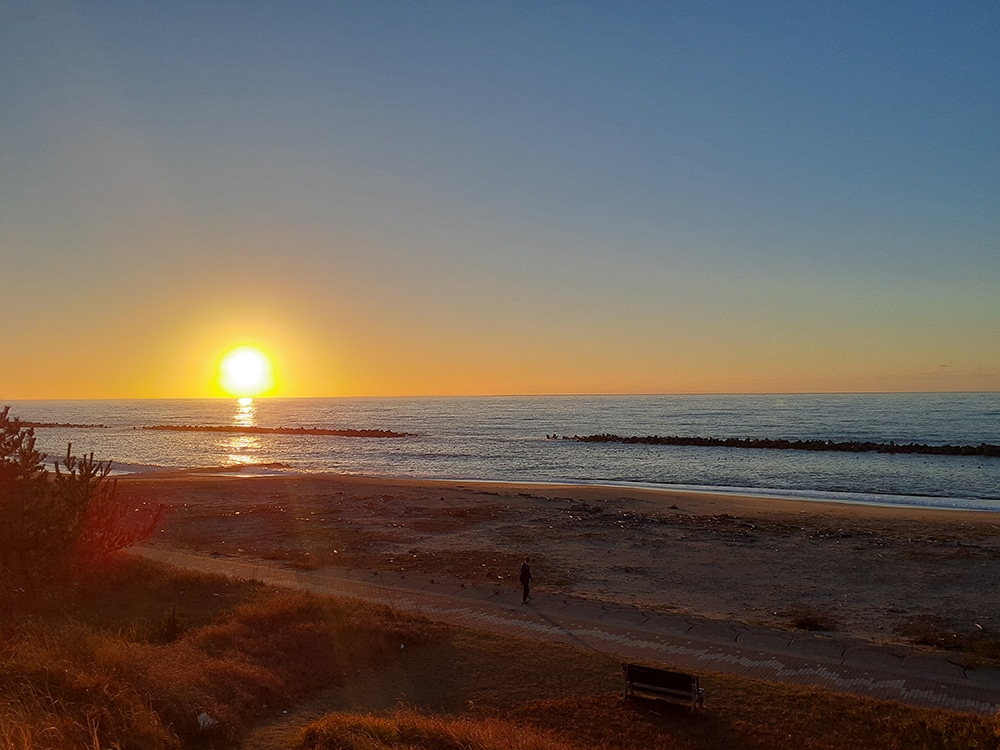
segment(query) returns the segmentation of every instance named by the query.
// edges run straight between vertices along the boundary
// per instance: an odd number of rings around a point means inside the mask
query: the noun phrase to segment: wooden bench
[[[704,689],[699,686],[699,678],[695,675],[623,662],[624,688],[623,698],[627,699],[640,693],[689,704],[693,712],[704,701]]]

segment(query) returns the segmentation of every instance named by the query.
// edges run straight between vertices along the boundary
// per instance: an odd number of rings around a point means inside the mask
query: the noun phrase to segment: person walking
[[[530,590],[530,582],[532,578],[531,570],[529,564],[528,558],[525,558],[521,566],[520,571],[519,580],[522,587],[522,605],[528,602]]]

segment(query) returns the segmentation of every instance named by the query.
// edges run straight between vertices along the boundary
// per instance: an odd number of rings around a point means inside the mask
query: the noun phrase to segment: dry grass
[[[710,707],[694,715],[684,707],[653,701],[622,701],[620,695],[612,694],[532,702],[513,714],[512,719],[544,730],[582,750],[640,750],[653,747],[681,750],[708,750],[727,747],[751,750],[854,750],[858,748],[942,750],[995,750],[1000,745],[994,721],[939,711],[927,711],[816,690],[714,677],[710,682],[713,690]]]
[[[802,748],[808,750],[1000,748],[995,719],[914,708],[811,689],[705,674],[701,681],[709,690],[707,709],[695,714],[673,704],[621,700],[619,662],[612,656],[555,645],[435,626],[382,609],[266,589],[257,584],[183,573],[137,561],[112,572],[104,582],[75,590],[59,610],[50,598],[31,620],[7,626],[0,659],[0,747],[94,750],[118,747],[163,750],[236,747],[255,728],[285,717],[284,731],[270,735],[255,729],[244,749],[318,748],[522,748],[594,750],[749,748]],[[311,701],[309,718],[295,716],[295,706]],[[198,724],[201,714],[212,719],[208,728]]]
[[[897,626],[896,632],[907,637],[913,644],[960,652],[959,658],[963,663],[974,664],[983,663],[993,665],[1000,663],[1000,637],[992,628],[983,626],[977,623],[959,629],[941,617],[929,614],[921,614],[906,619]]]
[[[499,719],[485,719],[473,720],[422,715],[412,710],[402,709],[383,716],[343,713],[331,714],[304,729],[293,745],[291,750],[442,750],[574,750],[574,746],[558,740],[536,729],[522,727]]]
[[[137,667],[128,649],[109,643],[107,637],[79,625],[68,624],[52,628],[38,625],[21,637],[5,645],[0,683],[0,742],[9,748],[102,748],[119,743],[153,750],[179,747],[178,741],[149,706],[145,696],[118,671],[122,666]]]
[[[0,681],[0,747],[69,749],[123,747],[149,749],[191,747],[208,742],[225,745],[236,742],[252,724],[321,687],[344,681],[357,666],[376,663],[395,654],[401,643],[415,644],[425,640],[431,628],[420,621],[371,607],[347,606],[306,595],[269,591],[258,585],[169,572],[141,563],[135,568],[123,568],[104,591],[89,590],[90,597],[67,599],[62,614],[53,613],[50,604],[34,618],[11,630],[2,645]],[[177,601],[159,621],[145,614],[171,598]],[[202,714],[212,719],[206,727],[198,721]]]
[[[339,715],[358,712],[392,718],[398,704],[441,718],[492,721],[499,720],[515,728],[511,743],[525,727],[539,731],[546,740],[555,740],[578,750],[646,750],[650,748],[676,748],[686,750],[713,750],[723,748],[832,750],[932,748],[978,748],[996,750],[1000,745],[995,719],[922,709],[813,689],[704,673],[701,678],[709,693],[706,708],[693,715],[686,707],[660,701],[623,701],[620,692],[620,664],[613,656],[469,631],[447,631],[442,638],[407,653],[384,669],[372,670],[327,696],[326,711]],[[273,733],[245,749],[299,748],[289,731]],[[414,744],[415,748],[440,746]],[[323,714],[313,705],[312,714]]]

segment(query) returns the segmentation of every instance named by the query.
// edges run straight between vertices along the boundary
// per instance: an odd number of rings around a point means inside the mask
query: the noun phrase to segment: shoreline
[[[953,513],[985,513],[1000,516],[1000,509],[957,507],[947,507],[900,502],[881,502],[865,500],[839,498],[834,495],[870,497],[898,497],[832,492],[796,490],[794,496],[783,495],[780,490],[756,490],[752,488],[698,487],[687,485],[657,485],[652,483],[630,482],[571,481],[567,482],[509,481],[468,479],[444,479],[435,481],[518,486],[537,488],[585,488],[592,487],[599,490],[648,492],[695,498],[704,497],[720,500],[732,499],[736,504],[743,505],[747,503],[780,503],[801,504],[812,507],[828,504],[849,507],[859,506],[864,507]],[[970,498],[954,498],[960,501],[977,500]],[[901,498],[919,498],[923,496],[907,496]],[[926,497],[932,501],[938,498]],[[405,481],[406,477],[398,477]]]
[[[508,486],[513,487],[568,489],[593,489],[611,492],[629,492],[658,494],[666,496],[682,496],[714,498],[720,501],[727,499],[742,507],[749,503],[764,505],[771,503],[801,504],[806,509],[816,510],[818,506],[830,505],[847,508],[855,507],[895,509],[938,513],[983,514],[1000,516],[1000,501],[977,498],[893,495],[815,490],[790,490],[655,484],[644,482],[585,480],[554,481],[394,476],[382,476],[328,472],[311,472],[288,469],[283,465],[265,464],[249,464],[207,467],[169,468],[113,474],[113,478],[153,477],[170,478],[174,476],[251,478],[264,477],[315,477],[365,479],[373,481],[457,484]],[[964,506],[950,507],[932,503],[905,502],[909,500],[952,500],[958,503],[998,503],[996,509]],[[874,498],[899,498],[899,501],[879,500]]]

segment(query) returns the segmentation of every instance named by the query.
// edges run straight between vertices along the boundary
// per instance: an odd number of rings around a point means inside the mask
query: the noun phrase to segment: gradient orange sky
[[[296,3],[293,7],[220,1],[211,3],[24,2],[0,8],[0,400],[219,396],[218,364],[230,348],[251,343],[272,355],[278,396],[1000,390],[1000,70],[994,37],[1000,18],[996,4],[860,3],[689,4],[534,3]]]

